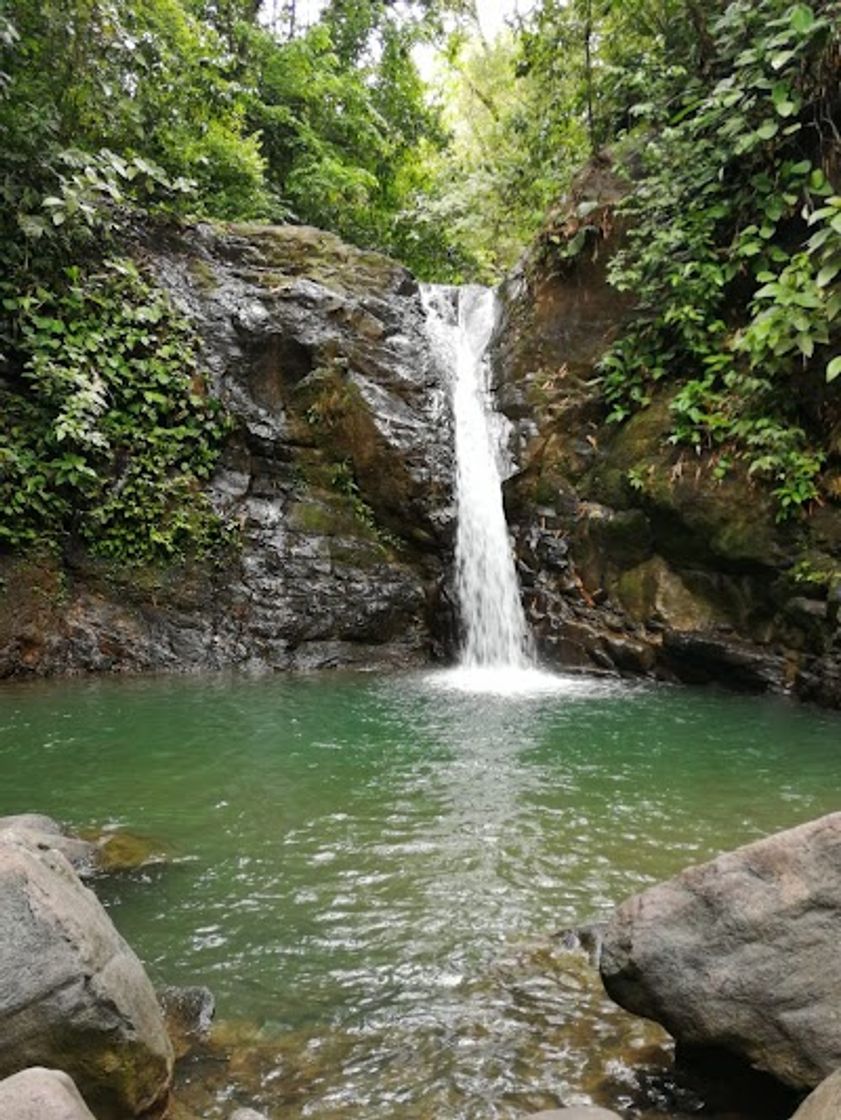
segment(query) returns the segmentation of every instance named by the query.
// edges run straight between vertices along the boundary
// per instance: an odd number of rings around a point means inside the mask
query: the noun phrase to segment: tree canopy
[[[9,511],[0,538],[16,546],[65,531],[81,509],[91,544],[112,555],[168,555],[209,536],[209,523],[186,512],[219,447],[225,425],[198,392],[190,331],[128,257],[127,240],[137,223],[190,218],[304,222],[330,229],[356,244],[394,254],[425,280],[494,282],[513,264],[586,158],[607,146],[627,176],[629,238],[611,266],[612,283],[635,296],[637,311],[600,370],[606,409],[618,423],[661,391],[670,391],[674,440],[694,447],[724,473],[738,460],[774,487],[783,514],[838,496],[841,242],[839,7],[838,1],[542,0],[489,43],[482,35],[470,0],[326,0],[315,23],[304,27],[292,0],[267,21],[258,0],[8,0],[0,13],[0,407],[0,497]],[[155,489],[167,495],[157,517],[137,528],[142,496]],[[559,268],[584,247],[585,238],[550,247]],[[130,461],[132,484],[108,487]],[[177,463],[160,453],[166,443],[178,446]]]

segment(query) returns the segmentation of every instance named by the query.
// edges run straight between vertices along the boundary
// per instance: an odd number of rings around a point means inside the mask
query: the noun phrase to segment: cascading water
[[[478,286],[455,288],[431,286],[423,289],[430,334],[443,359],[451,367],[455,437],[457,514],[456,581],[465,634],[460,665],[465,669],[526,670],[532,664],[529,636],[521,601],[502,500],[501,447],[501,418],[493,412],[490,402],[487,351],[496,318],[496,293]]]

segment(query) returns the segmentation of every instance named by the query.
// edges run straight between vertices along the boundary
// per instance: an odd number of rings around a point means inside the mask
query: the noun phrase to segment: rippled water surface
[[[112,822],[158,837],[173,855],[168,865],[98,886],[115,920],[159,982],[208,984],[219,1001],[216,1050],[183,1071],[186,1097],[201,1116],[225,1116],[231,1100],[262,1104],[274,1120],[306,1117],[364,1120],[471,1120],[520,1117],[539,1107],[596,1100],[632,1117],[693,1114],[701,1104],[691,1093],[673,1093],[657,1070],[669,1061],[658,1030],[609,1007],[584,954],[570,951],[558,931],[608,913],[612,904],[646,884],[742,842],[840,807],[841,718],[775,701],[573,678],[563,688],[473,693],[445,675],[334,675],[310,677],[167,679],[7,685],[0,692],[0,812],[44,811],[77,826]]]

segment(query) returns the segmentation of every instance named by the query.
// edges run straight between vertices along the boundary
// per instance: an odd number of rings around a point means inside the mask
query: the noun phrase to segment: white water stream
[[[453,287],[426,286],[423,293],[429,332],[442,361],[452,370],[452,392],[455,433],[457,522],[456,553],[456,585],[464,633],[459,669],[446,678],[454,687],[501,692],[556,691],[561,679],[535,668],[530,637],[519,593],[513,550],[508,532],[502,499],[504,419],[492,410],[487,351],[496,320],[496,297],[494,291],[477,286]]]

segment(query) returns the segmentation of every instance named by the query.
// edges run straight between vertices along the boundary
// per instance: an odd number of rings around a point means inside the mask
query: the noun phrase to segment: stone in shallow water
[[[107,829],[84,831],[83,836],[86,841],[93,845],[96,868],[107,874],[116,874],[138,870],[145,867],[166,862],[167,855],[162,844],[151,837],[119,829]]]
[[[841,1065],[841,1033],[838,1029],[838,1007],[841,1002],[841,956],[836,949],[841,910],[841,813],[835,813],[728,853],[632,897],[619,907],[605,931],[600,966],[607,992],[625,1009],[658,1021],[686,1048],[719,1047],[796,1088],[813,1087]]]
[[[266,1120],[265,1114],[256,1111],[250,1108],[238,1108],[230,1115],[230,1120]]]
[[[157,991],[158,998],[164,1012],[168,1034],[175,1050],[176,1058],[184,1057],[199,1043],[207,1039],[215,1012],[215,998],[210,990],[203,986],[167,986]]]
[[[0,1082],[0,1120],[95,1120],[78,1091],[72,1079],[63,1071],[41,1067],[33,1067],[21,1071]]]

